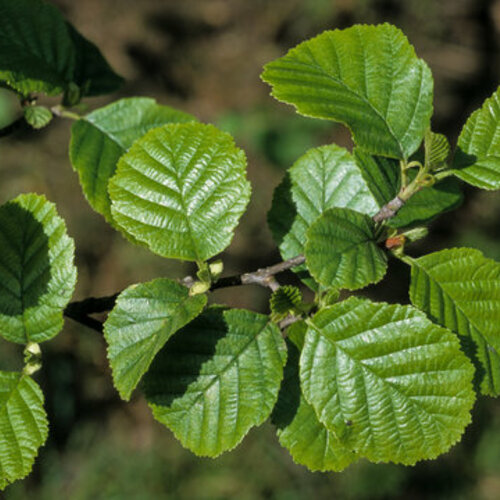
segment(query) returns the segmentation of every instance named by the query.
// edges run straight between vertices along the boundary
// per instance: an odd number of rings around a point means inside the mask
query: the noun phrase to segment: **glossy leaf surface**
[[[19,196],[0,207],[0,335],[12,342],[21,343],[46,341],[55,336],[63,328],[63,311],[72,296],[76,280],[76,269],[74,265],[74,241],[67,235],[64,221],[58,216],[55,206],[40,195],[27,194]]]
[[[156,419],[171,429],[183,445],[198,455],[214,457],[235,447],[252,427],[262,424],[269,416],[277,398],[286,358],[286,348],[278,327],[268,321],[267,317],[250,311],[238,310],[226,311],[219,307],[211,307],[174,336],[160,352],[145,377],[145,393]]]
[[[104,333],[108,346],[108,356],[112,370],[114,384],[123,399],[129,400],[133,390],[149,367],[157,353],[174,333],[200,314],[207,300],[205,295],[189,296],[189,289],[172,280],[160,278],[150,282],[130,286],[118,296],[116,305],[109,315],[104,328]]]
[[[461,351],[457,337],[449,331],[430,322],[423,313],[410,306],[392,305],[354,298],[320,310],[309,323],[300,360],[300,377],[304,396],[314,408],[319,419],[329,430],[333,431],[344,444],[370,460],[411,464],[420,460],[434,458],[448,450],[460,437],[471,418],[470,413],[475,397],[472,387],[473,367]]]

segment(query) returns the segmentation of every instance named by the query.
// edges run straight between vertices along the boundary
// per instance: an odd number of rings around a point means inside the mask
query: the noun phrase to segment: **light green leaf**
[[[450,145],[446,137],[442,134],[437,133],[427,130],[425,137],[425,161],[431,170],[435,170],[446,165],[448,159],[449,159],[451,151]]]
[[[409,259],[412,269],[411,276],[410,297],[413,304],[422,310],[434,321],[460,335],[468,351],[477,368],[476,376],[483,394],[500,396],[500,264],[483,256],[478,250],[465,248],[456,248],[433,253],[416,259]]]
[[[286,55],[266,65],[261,79],[273,86],[272,95],[280,101],[294,105],[300,114],[342,122],[351,129],[356,144],[372,154],[405,159],[417,150],[429,125],[432,112],[433,81],[430,70],[423,60],[418,59],[413,48],[400,30],[388,24],[373,26],[359,25],[343,30],[327,31],[312,39],[300,44]]]
[[[118,296],[116,305],[109,315],[104,326],[104,335],[108,345],[108,356],[112,370],[114,384],[123,399],[129,400],[131,394],[159,351],[173,334],[200,314],[208,300],[205,295],[189,296],[189,289],[173,280],[160,278],[150,282],[130,286]]]
[[[150,250],[164,257],[195,261],[204,261],[224,250],[230,243],[236,226],[250,198],[250,185],[246,179],[246,158],[242,150],[235,146],[232,137],[210,125],[194,123],[168,125],[152,130],[134,143],[128,153],[121,157],[115,176],[110,180],[109,192],[112,203],[112,216],[120,229],[148,246]]]
[[[455,208],[461,203],[463,198],[457,179],[447,178],[430,187],[427,187],[414,194],[392,218],[386,221],[387,225],[394,228],[400,228],[427,222],[438,215]],[[367,184],[380,206],[384,205],[395,197],[399,193],[401,182],[399,161],[370,155],[356,147],[354,154],[356,161]],[[415,169],[411,169],[409,173],[409,180],[413,179],[416,173]]]
[[[346,207],[372,216],[380,209],[361,175],[361,171],[348,151],[336,145],[329,145],[310,150],[295,163],[281,184],[276,188],[271,209],[268,215],[268,223],[284,260],[303,253],[306,240],[306,233],[311,224],[326,210],[333,207]],[[300,266],[295,269],[311,288],[315,289],[314,281],[310,279],[305,266]]]
[[[393,462],[411,465],[420,460],[435,458],[449,449],[460,437],[471,419],[470,413],[475,397],[472,387],[473,367],[461,351],[457,337],[447,330],[430,322],[424,314],[410,306],[392,305],[352,298],[319,311],[309,323],[300,360],[300,376],[304,397],[314,408],[320,421],[347,446],[372,461]]]
[[[48,433],[48,425],[47,418],[43,405],[43,395],[38,385],[29,377],[16,372],[0,372],[0,490],[4,489],[9,483],[24,477],[30,472],[39,448],[45,443]]]
[[[24,115],[26,122],[30,125],[35,129],[40,129],[48,125],[51,121],[53,117],[51,111],[47,108],[43,106],[28,106],[24,108]]]
[[[295,314],[301,310],[302,302],[302,295],[298,287],[290,285],[283,285],[278,288],[271,296],[270,300],[271,320],[275,322],[278,322],[282,320],[290,314]]]
[[[250,311],[238,310],[225,311],[219,307],[211,307],[175,335],[159,353],[145,377],[144,382],[146,396],[156,419],[171,429],[183,445],[198,455],[214,457],[235,447],[243,438],[251,427],[261,425],[269,416],[277,398],[286,358],[286,347],[277,326],[269,322],[267,317]]]
[[[485,101],[482,107],[470,115],[459,137],[452,170],[453,174],[466,182],[479,188],[491,190],[500,189],[500,86],[492,96]]]
[[[328,287],[355,290],[379,281],[384,277],[387,266],[387,258],[385,253],[377,244],[375,232],[375,225],[372,219],[366,215],[347,208],[332,208],[323,213],[311,226],[307,233],[307,243],[305,247],[306,264],[313,277],[320,283]]]
[[[63,311],[72,296],[76,280],[76,269],[74,265],[74,241],[67,235],[64,221],[58,216],[55,206],[40,195],[27,194],[19,196],[0,207],[0,335],[12,342],[21,343],[45,341],[55,336],[63,328]]]
[[[108,192],[108,185],[110,178],[114,175],[119,158],[129,149],[133,142],[141,137],[153,128],[169,123],[179,123],[195,121],[195,117],[169,107],[157,104],[155,100],[150,98],[137,97],[122,99],[94,111],[72,125],[70,148],[70,157],[74,170],[78,172],[83,191],[92,208],[105,217],[108,222],[113,223]]]
[[[320,423],[312,406],[308,404],[301,392],[298,369],[298,364],[300,352],[293,344],[288,343],[288,358],[284,373],[284,377],[277,402],[272,415],[272,422],[277,428],[277,433],[281,445],[288,449],[295,462],[308,468],[313,471],[341,471],[356,460],[357,456],[340,442],[334,432],[328,431],[324,425]]]

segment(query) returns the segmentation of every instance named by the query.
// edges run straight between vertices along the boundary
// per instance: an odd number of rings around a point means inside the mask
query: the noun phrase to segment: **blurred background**
[[[500,1],[474,0],[158,0],[53,0],[70,22],[99,46],[112,65],[127,81],[119,93],[105,98],[86,100],[90,110],[124,96],[153,96],[161,103],[180,108],[235,135],[237,144],[247,151],[253,192],[251,204],[224,259],[227,273],[248,271],[279,261],[279,255],[264,222],[274,190],[285,170],[308,149],[329,142],[351,146],[347,129],[328,122],[301,117],[269,96],[269,88],[258,79],[262,66],[301,41],[326,29],[344,28],[356,23],[392,22],[402,29],[433,71],[435,82],[435,112],[432,129],[447,135],[454,144],[464,120],[500,83]],[[8,499],[211,499],[275,499],[279,500],[322,499],[500,499],[500,402],[481,397],[462,443],[437,460],[412,467],[358,463],[339,475],[314,473],[294,464],[286,450],[280,448],[270,423],[252,431],[240,447],[216,460],[197,458],[181,447],[168,430],[154,421],[140,393],[128,404],[121,402],[113,388],[101,335],[67,320],[65,330],[53,341],[43,345],[44,366],[37,378],[43,386],[51,425],[50,436],[30,477],[7,488],[3,496]],[[22,131],[0,141],[0,204],[22,192],[40,192],[56,203],[76,243],[79,278],[75,299],[114,293],[130,284],[160,275],[178,277],[193,271],[189,266],[167,261],[128,243],[88,207],[67,157],[71,122],[59,118],[43,131]],[[414,255],[451,246],[472,245],[500,261],[500,194],[466,188],[463,207],[432,222],[430,237],[410,250]],[[267,292],[255,286],[217,291],[213,300],[266,312]],[[408,270],[392,262],[389,277],[372,291],[379,300],[407,302]],[[19,349],[0,341],[0,369],[19,369],[23,360]],[[3,90],[0,96],[0,129],[20,114],[15,101]]]

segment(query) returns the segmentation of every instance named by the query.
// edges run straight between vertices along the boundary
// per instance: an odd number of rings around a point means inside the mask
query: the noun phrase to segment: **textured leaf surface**
[[[304,396],[314,408],[320,421],[338,436],[344,444],[370,460],[411,464],[419,460],[434,458],[448,450],[460,437],[471,418],[470,413],[475,397],[472,389],[473,367],[461,351],[457,337],[447,330],[432,323],[419,311],[410,306],[392,305],[352,298],[319,311],[309,324],[300,361],[300,377]]]
[[[145,377],[145,393],[156,419],[171,429],[183,445],[198,455],[213,457],[233,448],[239,443],[251,427],[259,425],[269,417],[277,398],[286,358],[286,349],[278,327],[268,321],[267,317],[250,311],[238,310],[225,311],[213,306],[175,335],[160,352]]]
[[[465,344],[472,344],[472,349],[466,349],[478,368],[477,377],[482,394],[500,395],[500,264],[483,256],[477,249],[457,248],[433,253],[410,261],[412,269],[410,295],[412,303],[425,312],[434,321],[458,334],[465,340]]]
[[[76,280],[76,269],[74,265],[74,242],[67,234],[64,222],[57,214],[55,206],[40,195],[28,194],[22,195],[0,207],[0,334],[7,340],[19,343],[40,342],[53,338],[63,327],[63,310],[71,298]]]
[[[387,258],[385,254],[377,244],[375,233],[375,224],[369,216],[346,208],[334,208],[328,210],[313,223],[307,233],[307,243],[305,247],[306,264],[313,277],[320,283],[328,287],[355,290],[381,280],[385,274],[387,266]]]
[[[302,295],[298,287],[288,285],[282,285],[272,295],[270,299],[270,303],[271,317],[272,321],[277,322],[285,318],[288,314],[292,314],[300,310],[302,303]]]
[[[43,394],[39,387],[30,377],[14,372],[0,372],[0,489],[4,489],[9,483],[24,477],[30,472],[39,448],[45,443],[48,433],[48,424],[46,414],[43,407]]]
[[[455,155],[452,172],[462,180],[479,188],[492,190],[500,188],[500,87],[492,96],[485,101],[482,107],[474,112],[467,121],[458,139],[458,147]]]
[[[293,344],[288,343],[288,358],[284,373],[284,377],[277,402],[272,415],[272,420],[277,428],[277,434],[281,445],[288,449],[295,462],[308,468],[313,471],[341,471],[356,460],[357,456],[340,442],[334,432],[328,431],[324,425],[320,423],[313,408],[307,402],[301,393],[298,366],[300,352]]]
[[[122,78],[114,73],[96,46],[86,39],[73,27],[67,23],[55,7],[41,0],[0,0],[0,18],[7,21],[0,24],[0,80],[6,81],[10,86],[23,94],[43,92],[49,95],[56,95],[66,91],[73,85],[78,86],[79,97],[86,95],[93,96],[111,92],[117,89],[122,82]]]
[[[83,191],[91,206],[105,217],[108,222],[113,222],[111,214],[108,187],[109,180],[114,175],[119,158],[129,149],[133,142],[141,137],[153,128],[169,123],[179,123],[195,121],[195,117],[169,107],[157,104],[155,100],[150,98],[138,97],[134,98],[125,98],[92,112],[73,124],[70,146],[70,158],[74,169],[78,172]]]
[[[429,125],[432,112],[433,83],[430,70],[422,60],[418,59],[413,48],[400,30],[388,24],[375,26],[357,25],[344,30],[327,31],[312,39],[300,44],[286,55],[266,65],[262,79],[272,85],[272,95],[280,101],[294,105],[300,114],[342,122],[352,131],[356,144],[373,154],[398,158],[407,158],[418,148]]]
[[[108,356],[112,370],[114,384],[123,399],[129,400],[132,392],[150,365],[157,353],[174,333],[200,314],[207,300],[205,295],[189,296],[189,289],[172,280],[160,278],[150,282],[131,286],[119,295],[116,305],[109,315],[104,328],[104,333],[108,346]]]
[[[29,106],[24,109],[24,116],[27,123],[36,129],[40,129],[48,125],[52,119],[52,115],[51,111],[47,108],[43,106]]]
[[[120,159],[115,176],[110,180],[109,191],[112,202],[112,216],[121,229],[146,245],[154,252],[164,257],[195,261],[203,261],[219,253],[230,244],[234,230],[250,198],[250,185],[246,179],[246,159],[243,151],[235,146],[232,137],[210,125],[187,123],[168,125],[152,130],[135,142],[129,151]]]
[[[413,195],[397,213],[394,217],[385,222],[391,227],[398,228],[424,223],[438,215],[457,207],[462,201],[463,197],[457,179],[447,178],[431,187],[427,187]],[[393,199],[399,192],[401,180],[399,162],[395,160],[370,155],[356,147],[355,154],[356,161],[366,182],[378,203],[381,206]],[[414,169],[409,172],[409,180],[413,179],[415,175]]]
[[[279,247],[283,259],[289,259],[304,252],[307,231],[311,224],[326,210],[333,207],[345,207],[370,215],[375,214],[379,208],[352,156],[345,149],[335,145],[329,145],[310,150],[295,163],[283,181],[275,190],[272,207],[268,215],[268,222],[274,238]],[[308,276],[305,266],[296,267],[300,277]],[[314,282],[310,279],[305,282],[314,289]]]
[[[450,144],[447,139],[443,134],[435,133],[429,130],[426,134],[425,139],[425,153],[426,161],[431,170],[433,170],[442,167],[446,164],[451,152]]]

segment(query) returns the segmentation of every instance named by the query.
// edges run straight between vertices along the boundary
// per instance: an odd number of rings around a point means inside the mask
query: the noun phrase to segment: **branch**
[[[268,288],[274,291],[280,286],[275,276],[285,271],[305,263],[305,256],[302,254],[292,258],[267,267],[258,269],[255,271],[221,278],[210,286],[210,291],[225,288],[244,285],[254,284]],[[96,298],[88,298],[84,300],[70,303],[66,308],[64,312],[65,316],[102,333],[103,327],[103,323],[89,316],[90,314],[106,312],[113,308],[119,293],[114,295]],[[375,222],[380,222],[393,217],[396,213],[405,203],[398,195],[379,210],[380,211],[372,217]],[[188,276],[178,281],[185,286],[191,288],[196,281],[192,276]]]

